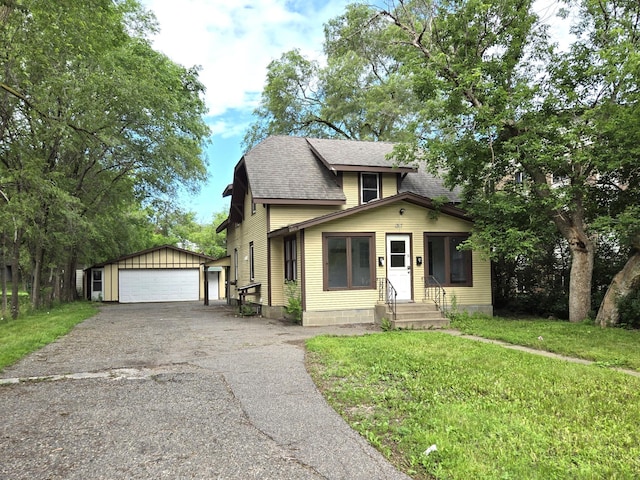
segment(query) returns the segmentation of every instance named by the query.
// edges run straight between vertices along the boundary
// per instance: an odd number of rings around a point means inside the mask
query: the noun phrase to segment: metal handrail
[[[448,308],[447,303],[446,291],[435,277],[432,275],[425,280],[423,276],[423,278],[425,293],[425,300],[433,300],[436,305],[436,307],[444,313],[446,313]]]
[[[396,319],[397,294],[396,290],[391,283],[387,278],[378,278],[378,283],[379,301],[383,302],[387,304],[391,310],[393,317],[394,322]]]

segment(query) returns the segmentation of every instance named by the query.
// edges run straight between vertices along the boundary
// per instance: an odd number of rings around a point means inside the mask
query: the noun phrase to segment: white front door
[[[406,234],[395,234],[387,236],[387,278],[397,292],[397,300],[412,300],[411,259],[410,236]]]

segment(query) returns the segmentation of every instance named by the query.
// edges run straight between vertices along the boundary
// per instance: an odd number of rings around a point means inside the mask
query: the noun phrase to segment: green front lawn
[[[76,325],[97,313],[97,306],[89,302],[75,302],[55,307],[49,310],[43,310],[23,315],[16,320],[6,319],[0,321],[0,370],[14,363],[26,355],[52,342],[59,337],[66,334]]]
[[[603,366],[616,366],[640,371],[640,330],[627,330],[619,328],[602,328],[590,322],[585,322],[576,324],[558,320],[524,319],[517,320],[476,315],[459,314],[452,322],[452,327],[466,334],[474,335],[565,355],[594,361]]]
[[[358,431],[402,470],[417,479],[638,479],[640,463],[640,378],[599,367],[579,365],[435,332],[397,331],[358,337],[317,337],[308,341],[307,368],[332,406]]]

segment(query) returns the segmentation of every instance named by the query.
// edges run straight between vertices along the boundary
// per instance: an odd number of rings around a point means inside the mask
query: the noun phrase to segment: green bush
[[[301,298],[296,281],[285,281],[285,285],[287,300],[287,304],[284,308],[286,313],[297,323],[301,323],[302,319],[302,303]]]
[[[617,302],[617,306],[619,314],[619,324],[627,328],[640,329],[640,288],[637,288],[626,295],[619,298]]]

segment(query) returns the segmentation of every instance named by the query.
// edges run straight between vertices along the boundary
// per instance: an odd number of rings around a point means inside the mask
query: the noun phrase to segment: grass
[[[565,355],[594,361],[603,366],[612,366],[626,368],[640,371],[640,330],[627,330],[619,328],[603,328],[596,326],[591,322],[573,323],[557,320],[525,319],[509,319],[479,315],[458,314],[452,322],[452,327],[466,334],[474,335]]]
[[[403,471],[417,479],[614,479],[639,478],[640,463],[640,379],[608,369],[573,364],[435,332],[396,331],[357,337],[317,337],[307,342],[307,366],[315,381],[333,407],[358,431]]]
[[[5,319],[0,322],[0,370],[14,363],[26,355],[50,343],[69,332],[74,326],[97,313],[97,307],[91,302],[75,302],[55,307],[49,310],[36,311],[22,316],[15,320]]]

